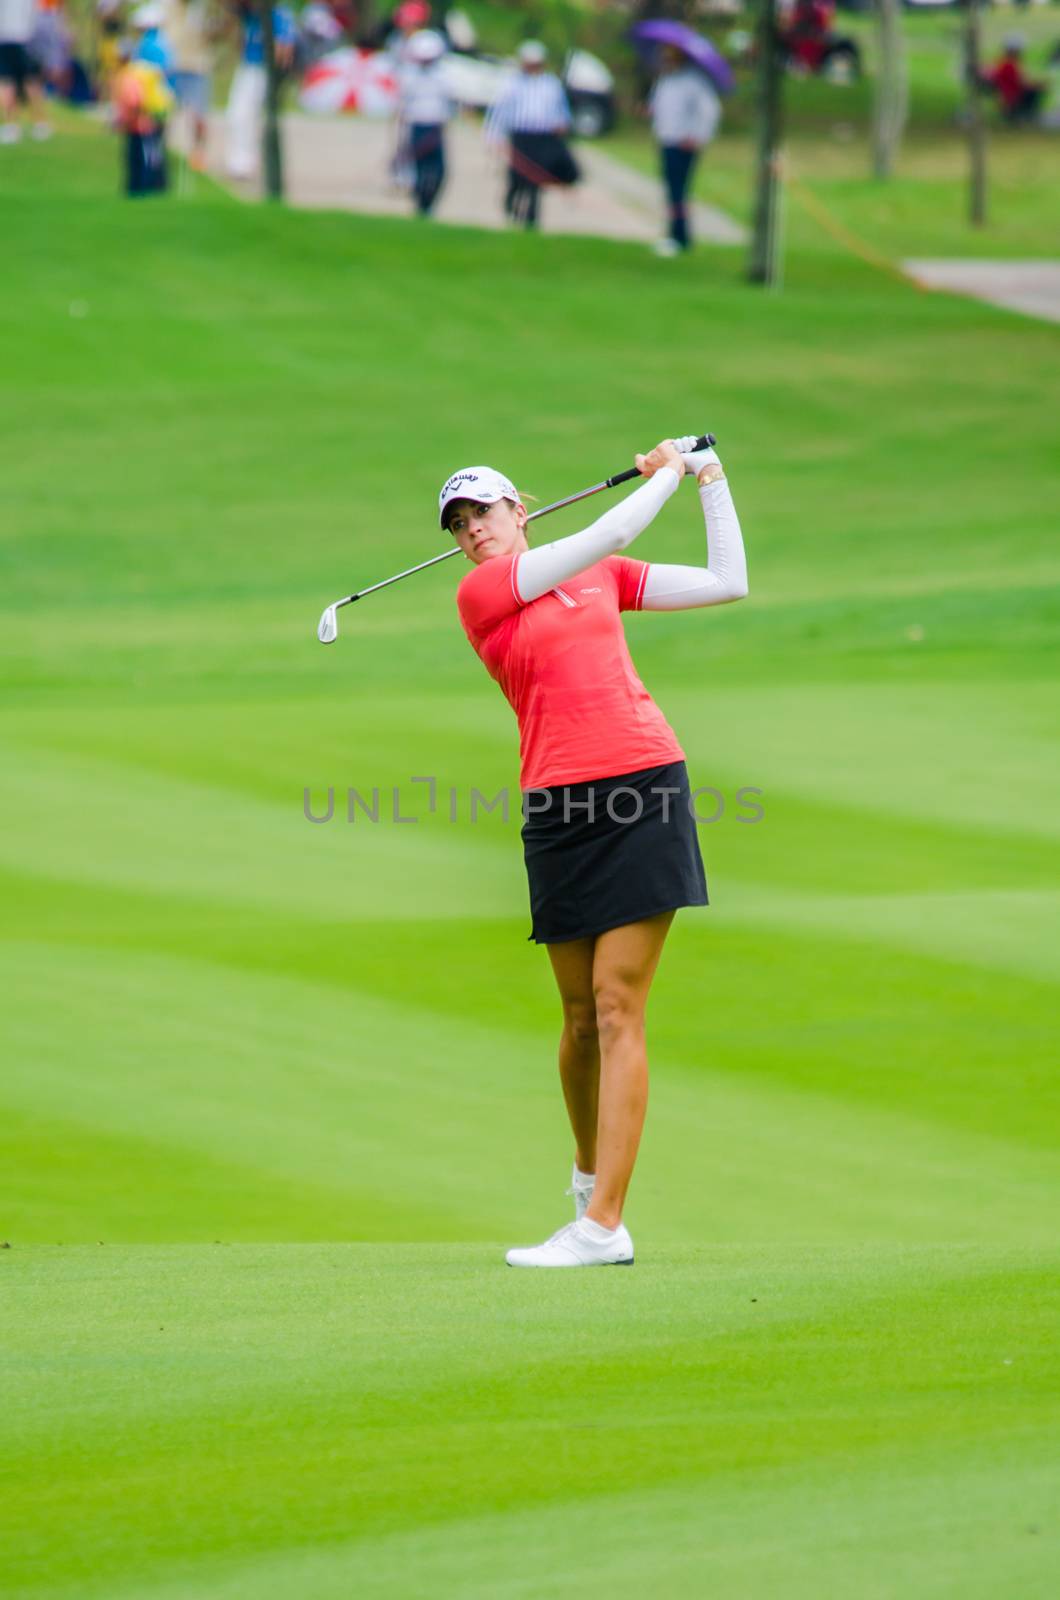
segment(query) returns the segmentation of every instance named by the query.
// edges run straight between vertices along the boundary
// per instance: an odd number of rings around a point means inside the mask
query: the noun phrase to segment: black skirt
[[[676,908],[709,903],[684,760],[608,778],[524,792],[522,837],[529,884],[533,942],[550,944],[587,937]]]

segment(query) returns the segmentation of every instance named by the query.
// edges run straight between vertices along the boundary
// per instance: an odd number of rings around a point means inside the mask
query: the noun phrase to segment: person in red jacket
[[[835,8],[828,0],[797,0],[784,40],[792,60],[810,74],[819,72],[827,50]]]
[[[998,63],[983,75],[982,82],[996,91],[1000,104],[1002,117],[1007,121],[1015,123],[1033,120],[1038,110],[1045,88],[1044,84],[1034,82],[1025,76],[1022,64],[1025,42],[1021,35],[1010,35],[1003,40],[1003,53]]]

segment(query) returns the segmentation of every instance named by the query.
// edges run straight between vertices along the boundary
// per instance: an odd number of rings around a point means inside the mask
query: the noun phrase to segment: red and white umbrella
[[[398,100],[398,82],[392,61],[385,53],[360,49],[344,48],[326,54],[306,71],[299,90],[299,104],[305,111],[319,113],[358,112],[370,116],[387,116],[395,110]]]

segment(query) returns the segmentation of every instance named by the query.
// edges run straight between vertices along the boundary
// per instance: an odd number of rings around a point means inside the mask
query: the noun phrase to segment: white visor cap
[[[509,499],[516,504],[520,503],[518,492],[512,482],[499,472],[487,466],[477,466],[460,469],[447,480],[439,494],[439,519],[441,527],[446,528],[446,512],[448,505],[459,498],[481,503],[492,504],[501,499]]]
[[[524,65],[544,65],[548,58],[547,49],[541,41],[531,39],[525,41],[518,46],[517,56],[520,63]]]

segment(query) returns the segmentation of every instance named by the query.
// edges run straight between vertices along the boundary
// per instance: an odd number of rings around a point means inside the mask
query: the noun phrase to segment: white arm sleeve
[[[707,568],[651,563],[646,579],[641,602],[642,611],[674,611],[724,603],[743,598],[749,593],[745,555],[739,522],[726,478],[698,487],[707,533]]]
[[[651,521],[680,484],[679,476],[672,467],[663,467],[619,504],[612,508],[586,529],[548,545],[533,548],[519,555],[513,567],[513,582],[520,598],[526,603],[538,599],[557,585],[607,557],[627,548]]]

